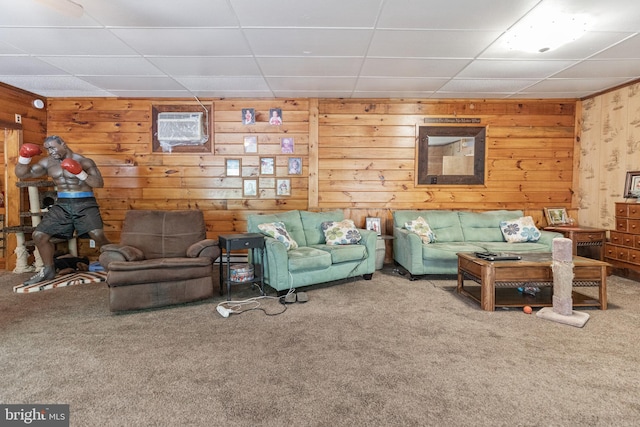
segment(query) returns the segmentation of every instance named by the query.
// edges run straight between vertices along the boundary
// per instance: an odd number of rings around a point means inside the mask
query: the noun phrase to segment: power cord
[[[260,300],[269,299],[279,300],[282,297],[260,296],[258,297],[250,298],[245,300],[233,301],[227,301],[221,302],[217,305],[216,310],[222,317],[227,318],[231,314],[241,314],[248,311],[258,310],[263,312],[266,316],[274,316],[279,315],[285,312],[287,308],[284,304],[282,311],[275,313],[268,313],[261,305]],[[245,306],[249,305],[249,307]]]

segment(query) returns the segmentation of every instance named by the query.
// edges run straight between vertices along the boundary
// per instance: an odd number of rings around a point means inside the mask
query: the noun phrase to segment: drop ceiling
[[[0,0],[0,82],[47,97],[149,97],[352,98],[519,98],[582,98],[640,79],[640,2],[636,0],[444,0],[75,0],[85,11],[78,17],[46,4],[44,0]],[[588,31],[579,39],[552,51],[529,53],[515,51],[505,46],[505,32],[537,7],[550,3],[569,13],[586,13],[594,19]],[[55,5],[69,0],[46,0]]]

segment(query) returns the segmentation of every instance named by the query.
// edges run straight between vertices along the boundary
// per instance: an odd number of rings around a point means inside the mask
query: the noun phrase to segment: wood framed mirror
[[[418,132],[416,172],[416,185],[471,185],[484,184],[485,160],[485,149],[486,127],[446,126],[420,126]]]

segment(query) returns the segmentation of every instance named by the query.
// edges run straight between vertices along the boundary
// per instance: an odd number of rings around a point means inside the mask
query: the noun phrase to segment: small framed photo
[[[276,191],[276,195],[281,196],[287,196],[291,195],[291,183],[290,179],[277,179]]]
[[[243,182],[243,196],[246,197],[256,197],[258,194],[258,180],[256,179],[244,179]]]
[[[275,173],[275,158],[271,157],[261,157],[260,160],[260,174],[263,175],[274,175]]]
[[[282,125],[283,121],[282,120],[282,113],[281,109],[277,108],[272,108],[274,109],[270,109],[269,120],[269,124],[272,125]]]
[[[255,135],[251,135],[249,136],[244,136],[244,152],[247,153],[257,153],[257,136]]]
[[[629,171],[626,175],[625,187],[624,196],[626,198],[640,198],[640,171]]]
[[[377,235],[381,235],[382,234],[381,225],[381,218],[377,217],[366,217],[366,222],[365,226],[366,230],[376,231]]]
[[[285,138],[281,138],[281,153],[284,154],[290,154],[294,153],[294,138],[292,137],[283,137]]]
[[[302,159],[298,157],[292,157],[288,159],[288,174],[293,175],[298,175],[302,174]]]
[[[252,108],[245,108],[243,109],[242,110],[242,123],[246,125],[255,124],[255,110]]]
[[[544,210],[546,219],[548,224],[552,226],[555,225],[566,225],[570,224],[566,209],[564,208],[546,208],[545,206]]]
[[[239,159],[226,159],[226,176],[241,176],[241,160]]]

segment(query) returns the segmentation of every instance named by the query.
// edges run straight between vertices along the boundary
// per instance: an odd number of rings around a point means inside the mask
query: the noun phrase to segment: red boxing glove
[[[61,163],[61,167],[69,172],[73,174],[79,179],[84,181],[89,176],[83,169],[79,162],[70,158],[65,158]]]
[[[42,152],[41,148],[37,145],[30,143],[24,143],[20,148],[19,153],[19,157],[18,162],[22,164],[28,164],[31,162],[31,158],[35,156],[40,155]]]

